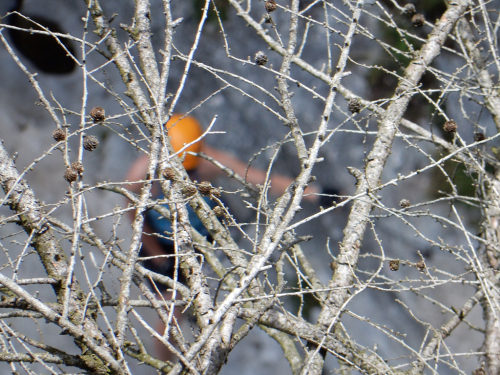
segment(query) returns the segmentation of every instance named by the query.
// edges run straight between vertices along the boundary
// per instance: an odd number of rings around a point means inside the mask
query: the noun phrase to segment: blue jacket
[[[171,237],[173,234],[172,225],[169,219],[164,217],[156,211],[151,209],[147,211],[145,216],[146,222],[150,227],[152,231],[166,237]],[[187,204],[188,215],[191,226],[204,236],[208,236],[209,234],[203,224],[189,204]],[[170,239],[162,237],[157,238],[163,246],[173,246],[174,242]],[[215,206],[215,202],[205,197],[205,200],[209,206],[213,208]],[[164,200],[164,196],[162,192],[156,199]]]

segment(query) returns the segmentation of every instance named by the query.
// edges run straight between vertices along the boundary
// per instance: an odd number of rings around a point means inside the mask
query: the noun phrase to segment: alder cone
[[[416,9],[414,4],[409,3],[404,6],[403,13],[409,16],[413,16],[416,12]]]
[[[204,196],[209,196],[211,192],[212,188],[212,187],[211,183],[207,181],[204,181],[200,183],[198,187],[199,192]]]
[[[83,173],[84,169],[82,162],[76,161],[71,164],[71,169],[78,173],[79,174]]]
[[[411,204],[409,200],[407,199],[402,199],[399,203],[399,204],[402,208],[406,208],[411,206]]]
[[[443,127],[446,132],[451,133],[455,133],[457,130],[457,123],[453,120],[449,120],[448,122],[447,120]]]
[[[95,150],[98,146],[99,145],[99,141],[97,137],[92,135],[85,135],[83,141],[83,146],[87,151],[91,151]]]
[[[70,183],[71,183],[77,180],[78,176],[78,172],[70,167],[68,167],[65,172],[64,175],[64,179]]]
[[[484,134],[482,133],[476,133],[474,136],[474,141],[476,142],[480,142],[485,140],[486,138]]]
[[[58,128],[53,131],[52,135],[55,141],[60,142],[60,141],[64,141],[66,138],[66,134],[64,130],[59,128]]]
[[[268,61],[268,59],[264,52],[262,51],[260,51],[256,53],[255,57],[255,61],[257,65],[261,66],[265,65]]]
[[[361,105],[360,101],[356,98],[352,98],[354,99],[350,99],[348,104],[348,108],[351,113],[359,113],[361,109]]]
[[[265,8],[268,13],[274,12],[277,8],[277,4],[276,4],[275,0],[266,0],[265,3]]]
[[[92,107],[90,114],[90,115],[94,122],[100,122],[104,120],[105,118],[105,110],[101,107],[97,106],[93,108]]]
[[[197,190],[195,186],[191,185],[186,185],[183,189],[182,187],[182,192],[186,197],[190,197],[196,194]]]
[[[164,169],[163,173],[162,173],[164,178],[167,180],[174,180],[175,178],[175,173],[173,169],[173,168],[168,167]]]
[[[412,18],[412,23],[413,23],[415,27],[420,27],[424,25],[425,23],[425,17],[421,14],[415,14]]]
[[[389,269],[392,271],[397,271],[399,270],[400,262],[399,260],[391,260],[389,263]]]

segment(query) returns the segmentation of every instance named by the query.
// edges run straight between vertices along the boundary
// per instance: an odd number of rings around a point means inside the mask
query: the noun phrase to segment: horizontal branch
[[[293,335],[312,343],[318,344],[324,341],[323,347],[335,354],[339,359],[347,359],[368,373],[396,373],[380,358],[374,354],[370,354],[363,350],[356,351],[351,345],[347,345],[340,341],[333,334],[328,334],[323,330],[314,325],[307,322],[290,314],[285,315],[272,310],[264,313],[259,320],[259,324]],[[251,308],[239,308],[237,317],[245,319],[250,319],[257,313]]]
[[[19,362],[36,363],[34,362],[52,363],[78,367],[84,369],[87,367],[84,361],[77,356],[71,355],[58,355],[47,353],[18,353],[0,352],[0,361],[5,362]]]

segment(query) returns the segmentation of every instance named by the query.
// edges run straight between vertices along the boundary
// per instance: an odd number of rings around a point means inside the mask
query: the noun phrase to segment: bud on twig
[[[424,272],[423,271],[426,267],[425,262],[423,260],[421,260],[419,261],[415,264],[415,266],[420,272]]]
[[[213,208],[213,211],[217,217],[219,217],[223,215],[224,213],[224,211],[221,206],[217,206]]]
[[[221,190],[218,188],[212,188],[210,192],[210,193],[213,197],[217,197],[217,198],[221,197]]]

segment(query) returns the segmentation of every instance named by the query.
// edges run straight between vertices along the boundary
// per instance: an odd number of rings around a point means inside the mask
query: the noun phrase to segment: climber
[[[153,257],[168,254],[174,254],[174,243],[162,235],[166,232],[172,232],[170,222],[154,210],[149,210],[145,217],[144,233],[158,233],[163,236],[142,235],[141,257]],[[264,184],[267,173],[259,169],[251,167],[230,154],[207,146],[202,140],[188,147],[184,152],[192,152],[196,153],[201,152],[214,159],[241,176],[246,176],[246,182],[253,184]],[[192,142],[199,138],[203,133],[201,126],[194,117],[177,114],[173,114],[166,125],[170,140],[175,151],[181,150],[184,145]],[[209,161],[191,154],[183,153],[184,160],[183,164],[193,181],[213,181],[215,177],[224,175],[223,171]],[[159,257],[146,260],[143,265],[151,270],[172,277],[174,262],[165,257]],[[143,180],[146,174],[149,161],[148,155],[142,155],[132,166],[127,177],[128,181],[136,181]],[[271,183],[268,193],[276,195],[283,193],[292,182],[292,178],[272,173],[270,177]],[[208,236],[207,231],[192,209],[188,208],[191,226],[203,235]],[[304,199],[319,204],[319,198],[316,194],[321,191],[316,186],[310,186],[306,189]],[[159,185],[154,185],[152,193],[155,199],[163,198]],[[131,191],[139,193],[143,184],[138,183],[132,185]],[[212,203],[207,198],[207,203]],[[179,272],[181,282],[182,278]]]
[[[250,167],[231,154],[209,147],[201,140],[185,149],[180,157],[184,158],[183,164],[192,181],[211,181],[225,173],[211,162],[186,152],[203,153],[219,162],[241,176],[245,176],[248,183],[254,184],[264,184],[266,177],[266,173],[256,168]],[[162,216],[154,210],[148,210],[145,215],[142,239],[142,246],[139,256],[148,258],[142,264],[151,271],[165,275],[171,278],[175,276],[175,262],[171,256],[175,254],[174,242],[165,236],[165,232],[169,233],[173,231],[170,221]],[[173,114],[165,126],[172,145],[176,152],[180,151],[185,145],[193,142],[202,136],[203,132],[201,126],[194,117],[177,114]],[[139,157],[129,170],[127,180],[131,182],[143,180],[146,175],[150,157],[146,154]],[[293,181],[291,178],[271,173],[269,193],[275,195],[282,194]],[[203,235],[209,237],[208,231],[188,204],[187,206],[191,226]],[[305,191],[304,199],[317,203],[321,203],[321,196],[316,195],[321,191],[317,186],[309,186]],[[171,353],[165,350],[163,344],[158,341],[157,351],[161,358],[165,360],[171,359]],[[153,199],[160,199],[164,198],[159,185],[155,183],[152,188]],[[142,183],[132,183],[131,190],[139,194],[142,187]],[[182,321],[182,314],[176,309],[174,314],[177,321]],[[185,282],[182,272],[177,272],[178,281]],[[160,321],[157,330],[161,333],[166,329]],[[163,293],[165,299],[171,299],[172,295],[168,293]],[[207,203],[213,207],[215,203],[207,198]],[[334,198],[330,198],[330,204]],[[133,210],[131,214],[133,219]]]

